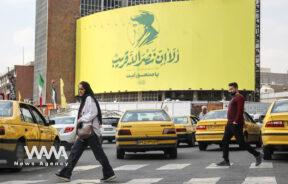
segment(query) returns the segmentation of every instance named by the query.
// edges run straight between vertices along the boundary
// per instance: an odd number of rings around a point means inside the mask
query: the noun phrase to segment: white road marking
[[[258,166],[255,166],[255,163],[252,163],[250,167],[250,169],[252,169],[256,168],[267,169],[265,168],[269,169],[273,168],[273,163],[271,162],[264,162]]]
[[[212,178],[193,178],[187,182],[183,183],[186,184],[216,184],[220,179],[220,177],[216,177]]]
[[[156,183],[162,180],[164,178],[147,178],[145,179],[135,179],[131,180],[125,184],[149,184]]]
[[[78,180],[74,180],[70,182],[65,182],[65,184],[96,184],[101,183],[100,179],[88,180],[76,179]]]
[[[23,180],[19,181],[21,180],[13,180],[15,181],[11,181],[1,182],[0,184],[31,184],[40,183],[48,181],[49,180],[34,180],[32,181],[26,180],[27,181]]]
[[[89,165],[85,166],[78,166],[74,168],[75,173],[76,172],[81,171],[85,171],[93,169],[100,167],[100,165]]]
[[[184,168],[190,165],[191,164],[168,164],[166,165],[161,167],[156,170],[179,170]]]
[[[216,163],[214,163],[210,164],[207,168],[206,166],[206,169],[227,169],[231,167],[229,166],[217,166]],[[232,167],[233,164],[234,163],[230,163]]]
[[[275,177],[247,177],[243,183],[241,184],[277,184]]]
[[[125,171],[136,170],[144,167],[148,165],[146,164],[142,165],[125,165],[118,167],[113,170],[117,171],[124,170]]]

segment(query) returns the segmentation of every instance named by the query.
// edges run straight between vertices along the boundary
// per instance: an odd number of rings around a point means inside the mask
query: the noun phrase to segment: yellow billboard
[[[96,93],[134,91],[182,90],[219,90],[226,89],[229,82],[234,81],[238,82],[240,89],[254,90],[255,86],[255,0],[195,0],[189,1],[161,3],[128,7],[97,13],[81,18],[77,21],[76,78],[76,86],[81,80],[89,81]]]

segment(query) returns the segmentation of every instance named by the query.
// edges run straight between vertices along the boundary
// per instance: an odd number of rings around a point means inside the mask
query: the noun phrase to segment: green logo
[[[151,12],[145,11],[140,11],[140,13],[135,16],[131,17],[131,20],[129,30],[128,29],[130,40],[131,42],[134,47],[140,47],[146,45],[148,45],[154,41],[157,37],[159,33],[153,25],[154,21],[155,23],[155,18],[153,14]]]

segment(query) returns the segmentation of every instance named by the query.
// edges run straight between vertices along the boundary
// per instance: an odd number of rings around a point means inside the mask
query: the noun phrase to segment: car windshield
[[[114,123],[118,123],[119,119],[120,118],[103,118],[102,120],[102,124],[105,125],[112,125]]]
[[[75,118],[76,117],[60,117],[52,119],[55,120],[55,124],[74,124]]]
[[[203,120],[207,120],[220,119],[227,119],[227,111],[225,110],[221,111],[213,111],[209,112],[204,116]]]
[[[171,121],[170,117],[168,115],[165,111],[160,110],[158,111],[153,110],[149,110],[145,111],[129,111],[125,113],[122,119],[122,122],[135,122],[152,121]]]
[[[2,101],[0,101],[0,117],[11,117],[12,115],[13,110],[12,106],[12,102]]]
[[[272,109],[271,113],[279,113],[288,112],[288,101],[278,101],[277,103],[276,101]]]
[[[177,124],[184,124],[188,123],[188,118],[186,117],[174,117],[173,120],[174,123]]]

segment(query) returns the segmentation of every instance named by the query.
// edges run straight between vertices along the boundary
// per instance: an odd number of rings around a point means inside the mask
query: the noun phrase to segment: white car
[[[74,143],[76,139],[76,135],[77,119],[75,116],[58,116],[50,119],[55,120],[55,125],[53,125],[58,131],[58,132],[60,139],[62,145],[69,149],[71,148],[71,147]]]
[[[101,135],[102,133],[102,141],[106,140],[111,143],[115,140],[116,130],[118,123],[120,118],[118,117],[103,117],[102,120]]]

